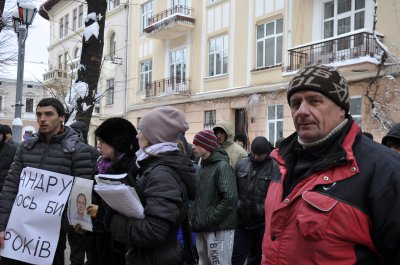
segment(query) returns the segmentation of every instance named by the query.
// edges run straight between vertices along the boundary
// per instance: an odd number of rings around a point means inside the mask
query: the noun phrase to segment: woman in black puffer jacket
[[[144,115],[140,121],[138,140],[141,149],[137,153],[137,163],[140,168],[140,176],[137,181],[139,192],[143,195],[144,203],[144,219],[129,218],[120,214],[115,214],[111,219],[110,228],[113,238],[128,245],[128,251],[126,257],[127,265],[182,265],[184,257],[183,249],[177,239],[177,232],[183,221],[187,217],[188,205],[188,197],[194,200],[195,182],[194,169],[191,160],[180,152],[177,142],[178,133],[184,133],[188,128],[183,112],[175,108],[167,106],[154,109]]]
[[[135,177],[137,173],[136,160],[135,153],[139,148],[138,142],[136,138],[137,132],[134,126],[127,120],[120,118],[110,118],[105,121],[96,129],[95,134],[98,138],[98,148],[101,154],[97,164],[97,169],[99,174],[116,174],[131,173],[122,181],[131,186],[135,186]],[[93,218],[92,253],[92,264],[101,265],[125,265],[125,256],[127,248],[126,244],[121,243],[112,239],[111,234],[106,225],[108,218],[113,214],[114,210],[109,207],[95,192],[92,199],[94,203],[88,207],[88,212]]]

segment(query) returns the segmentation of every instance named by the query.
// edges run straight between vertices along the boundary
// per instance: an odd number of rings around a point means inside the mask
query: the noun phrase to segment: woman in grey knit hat
[[[145,215],[144,219],[130,218],[117,213],[111,218],[109,227],[114,239],[128,245],[128,251],[126,257],[126,264],[145,265],[180,265],[184,263],[184,251],[177,239],[177,232],[183,221],[187,217],[188,205],[187,201],[194,198],[195,182],[194,168],[191,160],[180,152],[177,142],[178,135],[189,129],[183,112],[173,107],[167,106],[154,109],[146,113],[140,120],[138,138],[140,149],[136,154],[137,158],[137,165],[141,173],[137,180],[138,192],[142,194]]]

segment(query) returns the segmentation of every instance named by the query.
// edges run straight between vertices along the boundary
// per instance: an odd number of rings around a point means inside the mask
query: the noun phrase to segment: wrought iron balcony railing
[[[172,77],[170,78],[154,81],[150,83],[146,84],[146,97],[152,97],[168,95],[174,94],[189,95],[190,93],[190,79],[183,79],[179,77]]]
[[[380,56],[382,51],[372,33],[368,31],[357,31],[350,35],[340,36],[335,38],[331,38],[310,44],[298,46],[288,50],[289,61],[289,65],[283,70],[288,72],[297,70],[312,64],[326,64],[355,59],[366,56],[373,57]],[[379,41],[383,41],[383,36],[377,35]]]
[[[43,74],[43,80],[46,81],[55,79],[60,78],[62,78],[67,79],[68,77],[67,71],[58,69],[56,69],[47,72]]]
[[[149,33],[153,31],[161,28],[164,27],[170,23],[175,22],[180,22],[192,24],[196,21],[195,20],[193,16],[194,14],[194,10],[193,8],[181,5],[177,5],[175,6],[170,8],[151,17],[148,20],[147,26],[143,29],[144,32]],[[161,20],[163,20],[163,23],[161,23]],[[165,18],[170,18],[171,19],[167,19]]]

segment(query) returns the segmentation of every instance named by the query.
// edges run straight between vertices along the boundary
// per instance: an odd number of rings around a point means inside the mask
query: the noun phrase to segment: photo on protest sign
[[[33,264],[52,265],[60,234],[61,220],[73,183],[73,177],[71,176],[34,168],[27,167],[22,170],[20,178],[18,193],[14,202],[5,233],[5,241],[4,248],[0,250],[0,256],[9,258]]]
[[[84,179],[82,178],[76,177],[73,185],[68,204],[68,218],[71,225],[73,226],[79,223],[82,229],[89,231],[92,231],[93,227],[91,217],[87,213],[86,208],[91,204],[92,200],[92,194],[93,180]]]

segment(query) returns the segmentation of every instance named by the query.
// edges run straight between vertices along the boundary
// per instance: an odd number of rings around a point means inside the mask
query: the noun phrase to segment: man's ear
[[[65,116],[60,116],[59,119],[61,122],[61,124],[64,124],[65,120]]]

